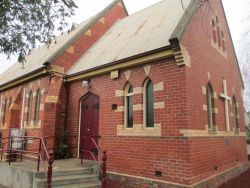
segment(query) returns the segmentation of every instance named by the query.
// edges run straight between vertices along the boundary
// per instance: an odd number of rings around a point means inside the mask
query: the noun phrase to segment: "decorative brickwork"
[[[243,87],[231,39],[221,4],[219,0],[211,0],[219,20],[214,26],[210,27],[210,19],[217,19],[211,13],[207,13],[208,19],[202,19],[206,9],[203,5],[195,13],[184,32],[182,37],[170,40],[171,46],[120,62],[105,67],[69,77],[64,75],[79,59],[117,20],[126,16],[126,11],[119,1],[89,27],[52,62],[48,62],[47,68],[37,75],[23,80],[23,84],[1,91],[1,107],[8,103],[6,114],[0,113],[0,128],[4,137],[8,136],[10,128],[24,128],[27,136],[53,136],[65,141],[70,147],[72,157],[79,157],[81,123],[85,120],[82,117],[80,102],[87,94],[91,93],[99,97],[99,135],[98,146],[108,154],[107,168],[109,172],[108,187],[117,188],[125,187],[129,188],[150,187],[154,188],[173,187],[216,187],[225,181],[239,174],[248,168],[247,161],[242,89]],[[152,127],[147,127],[145,120],[145,85],[149,79],[151,84],[152,103],[153,120]],[[128,97],[133,96],[129,110],[133,115],[132,126],[128,128],[126,114]],[[234,95],[237,99],[237,112],[236,116],[238,127],[233,127],[233,106],[230,100]],[[38,120],[35,116],[35,102],[37,91],[41,91],[41,95]],[[33,141],[27,143],[27,150],[37,149],[38,143]],[[58,139],[51,139],[46,143],[50,149],[58,144]],[[214,29],[221,28],[219,33],[222,41],[215,41]],[[213,114],[213,126],[210,126],[208,118],[208,110]],[[199,25],[208,25],[208,33]],[[207,101],[208,95],[215,104],[211,105]],[[131,93],[126,91],[128,84],[132,89]],[[227,99],[227,109],[221,96]],[[208,85],[213,89],[208,93]],[[211,37],[214,41],[211,46]],[[29,106],[29,98],[32,102]],[[20,82],[16,81],[16,85]]]

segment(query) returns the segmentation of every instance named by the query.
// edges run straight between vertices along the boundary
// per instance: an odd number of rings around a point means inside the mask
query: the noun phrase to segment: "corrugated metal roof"
[[[73,74],[106,64],[129,57],[163,47],[169,45],[169,40],[174,31],[184,15],[185,9],[182,5],[187,8],[192,0],[183,0],[183,5],[180,0],[164,0],[152,6],[123,19],[119,21],[108,30],[103,37],[84,54],[80,59],[66,74]]]
[[[40,68],[44,66],[42,65],[46,62],[64,46],[71,38],[75,36],[77,32],[87,25],[90,22],[91,18],[87,20],[78,25],[75,25],[75,29],[69,33],[65,32],[63,35],[56,37],[56,40],[52,41],[52,43],[49,47],[46,45],[44,45],[36,49],[32,50],[30,54],[25,57],[26,58],[26,62],[24,64],[24,68],[22,68],[22,64],[17,62],[3,73],[0,76],[0,85],[1,85],[17,78],[27,74]]]
[[[0,85],[6,84],[7,83],[33,72],[43,67],[44,62],[49,62],[49,63],[53,62],[53,60],[65,50],[79,37],[88,30],[91,25],[97,21],[112,7],[117,3],[120,2],[124,5],[122,1],[120,0],[115,0],[100,12],[94,16],[90,18],[79,24],[75,24],[75,29],[69,33],[67,33],[67,32],[62,35],[57,37],[56,40],[56,44],[54,40],[53,42],[48,49],[47,44],[40,47],[41,48],[34,49],[31,53],[31,54],[26,56],[26,62],[24,67],[23,69],[21,63],[16,63],[0,75]]]

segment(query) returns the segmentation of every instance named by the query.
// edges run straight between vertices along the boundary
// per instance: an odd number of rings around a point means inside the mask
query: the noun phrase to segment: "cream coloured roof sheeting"
[[[36,49],[32,50],[30,54],[25,57],[26,58],[26,62],[24,63],[24,67],[23,69],[21,64],[17,62],[3,73],[0,76],[0,85],[6,83],[31,72],[43,67],[43,64],[49,60],[52,57],[69,41],[83,28],[88,25],[88,24],[91,20],[94,17],[92,17],[78,25],[76,23],[75,25],[75,29],[69,33],[67,32],[60,36],[56,37],[56,44],[54,39],[51,45],[50,46],[44,45]]]
[[[182,6],[181,0],[164,0],[152,6],[123,19],[118,21],[115,25],[110,28],[101,39],[87,51],[84,55],[66,74],[73,74],[119,60],[139,54],[156,49],[169,45],[169,40],[171,36],[181,19],[185,11]],[[189,6],[191,0],[183,0],[185,8]]]

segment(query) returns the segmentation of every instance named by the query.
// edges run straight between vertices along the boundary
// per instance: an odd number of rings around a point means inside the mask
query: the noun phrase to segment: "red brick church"
[[[183,3],[178,0],[165,0],[129,16],[122,0],[116,0],[102,11],[79,25],[75,24],[70,31],[56,38],[50,46],[42,46],[33,50],[27,57],[23,69],[19,63],[15,64],[0,76],[0,126],[2,137],[8,136],[12,128],[24,129],[27,136],[54,136],[49,144],[55,148],[61,139],[70,147],[71,157],[78,158],[82,147],[92,149],[92,144],[83,138],[88,137],[94,138],[100,148],[107,151],[108,188],[121,187],[215,187],[236,176],[247,168],[246,133],[244,123],[244,116],[242,92],[244,87],[221,0],[211,0],[202,4],[200,0],[188,0]],[[35,145],[29,142],[26,148],[35,148]]]

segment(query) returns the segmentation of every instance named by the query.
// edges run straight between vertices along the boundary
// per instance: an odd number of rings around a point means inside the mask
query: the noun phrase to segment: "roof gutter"
[[[152,62],[169,58],[175,58],[174,52],[171,45],[168,45],[168,46],[151,51],[147,52],[127,58],[113,62],[103,65],[96,67],[83,71],[70,75],[65,76],[64,79],[65,82],[72,82],[100,75],[111,72],[117,70],[121,70],[127,68],[136,66]]]
[[[42,76],[48,74],[49,71],[48,71],[47,67],[44,67],[40,68],[36,70],[22,76],[17,78],[17,79],[12,80],[2,85],[0,85],[0,92],[15,86],[19,85],[28,81],[32,79],[34,79]]]

